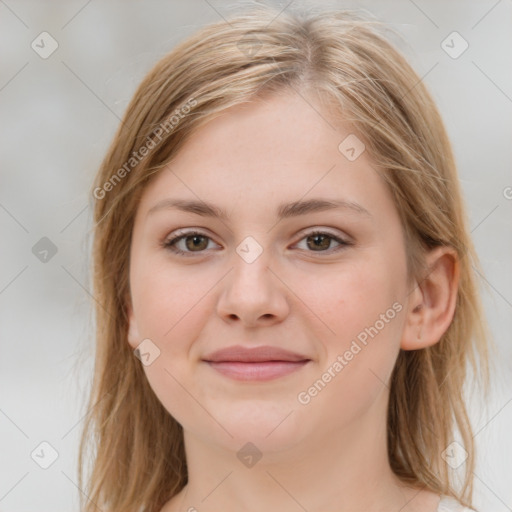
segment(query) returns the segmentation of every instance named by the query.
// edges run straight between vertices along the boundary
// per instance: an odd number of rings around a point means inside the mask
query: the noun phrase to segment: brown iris
[[[316,235],[312,235],[308,236],[308,247],[314,250],[321,249],[328,249],[330,244],[331,237],[327,235],[321,234],[314,234]],[[313,246],[309,242],[312,239],[316,240],[315,241]],[[317,245],[318,240],[319,241],[320,241],[322,245]]]
[[[185,237],[185,244],[188,250],[194,251],[194,249],[202,250],[207,248],[208,242],[208,238],[202,235],[194,234],[196,235],[190,235]],[[205,243],[204,244],[204,247],[200,240],[202,239]],[[191,240],[193,241],[190,245],[189,241]]]

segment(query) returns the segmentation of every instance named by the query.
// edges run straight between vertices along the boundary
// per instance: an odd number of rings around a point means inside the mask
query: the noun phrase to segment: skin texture
[[[440,247],[427,256],[431,271],[422,282],[406,282],[406,249],[399,216],[388,189],[372,165],[367,152],[350,162],[337,147],[353,130],[338,119],[335,126],[315,100],[289,92],[231,108],[193,134],[172,163],[155,177],[145,190],[136,215],[130,258],[131,293],[129,343],[133,349],[148,337],[161,353],[144,371],[153,390],[170,414],[183,426],[189,473],[189,485],[166,504],[163,510],[250,511],[368,511],[435,512],[440,497],[435,494],[403,485],[390,470],[386,449],[386,411],[389,390],[387,384],[400,349],[420,349],[438,342],[453,318],[459,270],[453,251]],[[221,375],[201,360],[210,352],[236,344],[247,346],[274,345],[305,355],[311,360],[305,367],[289,375],[266,382],[239,382]],[[373,326],[395,303],[402,307],[350,361],[306,405],[298,400],[299,393],[307,391],[367,327]],[[279,220],[276,215],[278,204],[314,198],[355,201],[369,212],[368,216],[349,209],[328,210]],[[167,198],[205,200],[227,211],[226,221],[168,208],[147,213],[158,202]],[[178,241],[177,246],[191,256],[176,255],[161,245],[180,229],[198,229],[207,239]],[[250,235],[264,251],[250,264],[235,249]],[[236,454],[249,441],[263,456],[253,467],[247,467]],[[346,247],[329,238],[315,245],[314,229],[320,229],[351,243]]]

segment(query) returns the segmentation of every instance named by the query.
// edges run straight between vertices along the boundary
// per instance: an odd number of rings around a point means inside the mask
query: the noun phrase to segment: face
[[[378,409],[379,421],[385,421],[383,408],[373,407],[384,400],[388,379],[400,348],[407,294],[405,246],[399,216],[387,187],[373,167],[366,151],[351,160],[338,147],[354,130],[339,121],[335,124],[319,106],[293,93],[285,93],[245,105],[233,107],[195,132],[169,166],[160,172],[144,191],[135,219],[130,258],[130,345],[134,349],[144,340],[148,363],[143,369],[158,399],[187,432],[207,442],[237,450],[248,441],[269,452],[283,450],[351,428]],[[263,380],[236,380],[205,360],[212,352],[237,345],[249,348],[264,346],[278,347],[305,357],[306,364],[286,363],[282,366],[294,371]],[[170,203],[176,200],[206,203],[225,213],[225,218],[208,215],[196,208],[182,209]],[[334,208],[282,208],[290,203],[314,200],[341,203]],[[264,372],[274,363],[265,364]]]

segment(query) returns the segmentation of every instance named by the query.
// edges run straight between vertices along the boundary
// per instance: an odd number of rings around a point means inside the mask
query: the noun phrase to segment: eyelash
[[[184,251],[175,247],[176,243],[183,239],[197,235],[211,240],[211,238],[205,234],[198,231],[191,231],[187,232],[179,232],[178,236],[171,239],[166,240],[162,243],[162,247],[178,255],[182,255],[186,257],[192,257],[196,254],[200,254],[206,251],[197,251],[197,253],[193,251]],[[342,239],[328,232],[319,230],[315,230],[304,235],[299,242],[306,238],[318,235],[325,235],[340,244],[337,248],[326,250],[328,251],[306,251],[313,253],[318,252],[332,254],[354,244]]]

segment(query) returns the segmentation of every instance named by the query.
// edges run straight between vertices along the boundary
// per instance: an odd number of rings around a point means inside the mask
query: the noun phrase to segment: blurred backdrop
[[[189,34],[205,24],[227,18],[239,5],[221,0],[147,1],[48,1],[0,0],[0,150],[1,154],[0,201],[1,250],[0,287],[0,512],[67,512],[79,509],[76,464],[80,427],[88,412],[84,402],[91,378],[94,335],[89,265],[91,219],[89,190],[94,175],[138,83],[158,59]],[[440,108],[454,146],[474,240],[486,274],[480,277],[485,306],[498,349],[493,361],[491,401],[485,405],[473,399],[471,412],[478,452],[478,466],[476,470],[476,504],[484,512],[512,511],[512,342],[512,169],[512,0],[401,0],[387,1],[369,0],[356,2],[315,2],[330,7],[365,9],[385,21],[402,35],[404,42],[396,41],[431,91]],[[283,10],[293,2],[273,2]]]

